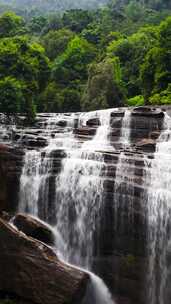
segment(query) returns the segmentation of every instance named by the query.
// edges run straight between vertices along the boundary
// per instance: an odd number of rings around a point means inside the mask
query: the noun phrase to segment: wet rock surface
[[[52,250],[44,244],[32,238],[27,237],[27,236],[11,227],[8,223],[0,219],[0,291],[1,295],[12,294],[24,301],[21,303],[32,303],[47,304],[51,303],[68,304],[79,304],[84,295],[89,278],[87,274],[70,266],[66,265],[60,261]]]
[[[13,222],[16,227],[17,227],[19,231],[21,231],[26,234],[26,235],[34,238],[49,245],[53,246],[55,241],[54,236],[52,230],[52,229],[39,220],[28,215],[24,214],[18,214],[13,218]]]
[[[18,203],[19,181],[22,169],[22,161],[24,153],[22,149],[12,148],[12,147],[5,144],[0,144],[0,211],[4,211],[3,210],[12,212],[16,210]]]

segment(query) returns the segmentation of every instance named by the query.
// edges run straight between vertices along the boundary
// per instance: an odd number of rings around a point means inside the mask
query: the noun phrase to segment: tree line
[[[51,112],[58,112],[88,110],[92,110],[125,105],[162,104],[171,104],[171,31],[170,2],[157,0],[141,1],[115,0],[100,8],[93,10],[72,9],[61,14],[57,13],[42,15],[35,15],[30,18],[24,18],[13,11],[4,11],[0,17],[0,111],[9,115],[20,112],[26,114],[30,121],[34,119],[36,111]]]

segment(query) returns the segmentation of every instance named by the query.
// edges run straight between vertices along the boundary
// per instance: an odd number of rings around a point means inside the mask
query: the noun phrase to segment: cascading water
[[[63,131],[62,133],[58,132],[58,138],[51,136],[58,123],[64,118],[67,126],[67,120],[65,116],[59,115],[54,114],[46,119],[44,124],[43,124],[45,135],[48,141],[48,146],[40,150],[26,150],[23,164],[24,163],[21,176],[20,181],[19,206],[18,208],[19,212],[27,212],[35,216],[39,216],[39,208],[40,210],[39,201],[42,197],[43,203],[43,211],[41,216],[43,220],[47,220],[48,216],[48,208],[47,204],[48,200],[49,184],[49,178],[52,172],[53,160],[51,157],[51,152],[58,148],[64,149],[66,145],[67,146],[72,146],[73,142],[71,131],[69,129],[66,135]],[[75,116],[71,116],[73,118],[69,117],[69,125],[74,124],[70,122],[75,119]]]
[[[40,151],[36,151],[27,151],[25,155],[23,168],[20,181],[21,186],[19,196],[19,205],[18,212],[25,212],[29,213],[38,217],[39,215],[39,206],[38,204],[39,198],[41,195],[46,203],[48,200],[48,193],[49,187],[48,182],[48,178],[51,172],[52,165],[52,161],[48,154],[43,155]],[[44,219],[46,219],[48,211],[45,202],[44,207],[44,215],[45,213]]]
[[[122,144],[124,148],[128,146],[129,148],[130,142],[130,133],[131,127],[130,129],[131,125],[131,111],[128,109],[127,109],[124,114],[123,120],[122,121],[122,125],[121,132],[120,141]]]
[[[61,258],[70,263],[87,268],[91,268],[91,259],[93,252],[93,242],[94,234],[98,232],[98,226],[100,223],[100,214],[103,209],[103,180],[101,172],[105,167],[102,151],[113,149],[109,144],[108,135],[110,131],[110,114],[112,110],[105,110],[103,111],[97,111],[96,114],[100,121],[100,125],[97,129],[96,133],[92,140],[82,143],[74,137],[69,129],[65,134],[58,132],[57,136],[51,136],[50,129],[54,130],[55,120],[54,115],[46,124],[46,132],[48,135],[49,146],[39,151],[27,151],[25,156],[23,169],[20,182],[20,196],[19,211],[28,212],[35,216],[39,217],[39,201],[40,193],[44,193],[44,200],[46,200],[48,193],[47,179],[52,169],[52,162],[49,154],[56,149],[60,149],[64,150],[67,156],[63,161],[61,173],[56,177],[56,213],[57,223],[55,227],[57,247]],[[89,272],[91,280],[86,296],[83,303],[86,304],[112,304],[113,302],[107,288],[101,279]],[[84,123],[92,116],[93,118],[95,113],[91,113],[85,118],[81,115],[79,124]],[[74,126],[75,116],[70,121],[67,127]],[[42,219],[46,220],[46,217]]]
[[[116,170],[115,176],[114,193],[115,218],[115,229],[117,229],[118,221],[118,212],[120,209],[120,214],[123,215],[120,219],[120,230],[124,225],[125,217],[125,213],[128,217],[128,219],[131,224],[132,220],[132,215],[133,205],[132,198],[134,195],[133,190],[134,192],[133,187],[131,189],[130,186],[131,185],[134,174],[135,173],[131,171],[135,169],[134,168],[133,164],[132,167],[128,162],[129,160],[124,151],[121,151],[119,155]],[[130,144],[130,134],[131,116],[131,112],[130,110],[126,110],[123,118],[122,121],[121,133],[119,141],[124,149],[129,148]]]
[[[169,272],[167,265],[167,260],[170,254],[171,236],[171,187],[170,189],[171,181],[171,119],[166,113],[165,115],[163,129],[156,146],[156,151],[154,155],[149,172],[149,176],[147,176],[150,185],[148,192],[147,208],[148,216],[148,250],[149,262],[147,284],[147,291],[148,303],[153,304],[166,304],[170,303],[169,296],[166,291],[167,284],[170,279]]]
[[[60,250],[63,251],[65,260],[69,261],[77,265],[88,268],[91,268],[91,260],[93,253],[93,240],[95,231],[99,231],[98,227],[100,223],[100,214],[103,208],[103,180],[101,172],[105,167],[102,151],[113,148],[109,145],[108,136],[110,129],[110,116],[111,110],[107,110],[103,111],[98,111],[97,114],[100,120],[100,125],[97,130],[96,134],[93,139],[83,143],[80,149],[75,149],[67,151],[67,158],[63,160],[63,168],[61,174],[57,177],[56,184],[56,203],[60,202],[57,208],[57,223],[56,227],[59,233],[61,233],[65,246]]]

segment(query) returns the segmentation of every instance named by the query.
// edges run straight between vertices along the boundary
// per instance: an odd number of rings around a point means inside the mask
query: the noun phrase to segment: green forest
[[[38,1],[40,6],[29,6],[28,1],[23,1],[20,9],[21,1],[0,1],[0,111],[7,114],[24,113],[30,120],[34,119],[36,112],[65,112],[84,111],[123,106],[137,106],[147,104],[171,104],[171,4],[169,0],[144,0],[140,1],[118,0],[108,1],[101,1],[102,6],[96,6],[97,1],[93,1],[93,9],[90,5],[85,6],[86,1],[80,1],[81,7],[76,8],[76,1],[73,1],[74,6],[69,6],[63,2],[63,7],[58,7],[61,1]],[[47,4],[46,11],[42,9],[44,2]]]

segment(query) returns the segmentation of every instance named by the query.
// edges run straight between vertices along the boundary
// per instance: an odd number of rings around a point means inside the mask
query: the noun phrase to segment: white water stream
[[[97,115],[100,121],[100,125],[97,130],[96,134],[93,139],[83,143],[79,149],[67,150],[67,158],[63,160],[63,168],[60,175],[56,178],[56,203],[60,202],[57,209],[57,223],[56,228],[63,238],[65,245],[63,249],[65,258],[65,260],[72,262],[73,264],[88,268],[91,268],[91,259],[93,255],[93,240],[95,232],[98,233],[99,229],[101,214],[103,210],[103,180],[101,172],[106,167],[103,158],[103,154],[99,151],[107,151],[108,148],[113,149],[109,143],[108,136],[110,129],[110,116],[111,110],[107,110],[105,111],[98,111]],[[91,117],[92,113],[88,113],[87,120]]]
[[[110,130],[110,120],[111,110],[105,110],[89,113],[85,118],[83,113],[81,115],[79,124],[86,124],[87,120],[96,115],[100,119],[100,124],[93,139],[85,141],[82,145],[73,135],[69,129],[65,134],[59,132],[58,137],[52,137],[49,130],[56,125],[54,116],[50,118],[46,125],[49,145],[40,151],[27,151],[25,156],[23,169],[20,182],[20,194],[19,211],[23,212],[27,212],[35,216],[39,217],[39,196],[43,191],[44,197],[44,204],[46,204],[46,199],[49,191],[47,181],[52,169],[52,161],[50,155],[53,150],[58,149],[64,150],[67,156],[63,159],[61,172],[56,179],[56,215],[57,223],[54,228],[57,234],[57,247],[62,258],[67,262],[82,267],[91,268],[91,259],[93,255],[93,241],[95,233],[98,233],[98,227],[100,223],[100,214],[103,209],[103,181],[101,173],[105,166],[102,151],[106,151],[113,150],[109,143],[108,137]],[[101,279],[89,272],[91,279],[91,283],[88,288],[83,304],[112,304],[113,301],[107,288]],[[73,126],[75,117],[73,115],[73,123],[70,118],[69,126]]]
[[[152,162],[148,177],[150,184],[148,192],[148,199],[147,203],[148,213],[148,252],[149,260],[147,284],[148,303],[153,304],[165,304],[168,296],[165,292],[169,277],[169,270],[167,266],[167,257],[169,254],[171,247],[171,118],[166,114],[165,114],[163,130],[158,140],[155,153]]]

